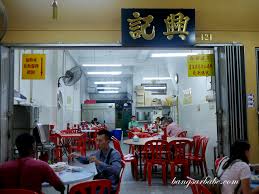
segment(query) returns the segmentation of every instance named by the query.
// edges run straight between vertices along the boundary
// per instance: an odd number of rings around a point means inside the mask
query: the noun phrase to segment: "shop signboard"
[[[22,79],[33,80],[43,80],[45,79],[46,61],[46,55],[44,54],[23,54],[22,59]]]
[[[196,77],[209,76],[213,76],[215,75],[214,66],[214,55],[212,54],[200,54],[198,55],[194,55],[188,56],[187,60],[188,70],[188,77]]]
[[[121,21],[122,43],[123,46],[145,47],[182,47],[193,46],[195,43],[195,9],[121,9]]]

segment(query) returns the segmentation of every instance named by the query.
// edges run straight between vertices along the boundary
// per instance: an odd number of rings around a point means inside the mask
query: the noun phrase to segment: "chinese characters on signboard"
[[[44,54],[23,54],[22,59],[22,79],[27,79],[31,80],[35,79],[40,80],[45,79],[45,67],[46,55]]]
[[[188,56],[187,60],[188,70],[188,77],[194,77],[209,76],[213,76],[215,75],[214,68],[214,55],[212,54],[201,54],[199,55],[194,55]]]
[[[163,47],[174,46],[189,46],[195,44],[195,13],[194,9],[122,9],[122,42],[123,46],[159,46]]]

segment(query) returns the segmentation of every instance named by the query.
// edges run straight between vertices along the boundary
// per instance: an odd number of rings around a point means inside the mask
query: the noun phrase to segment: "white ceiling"
[[[185,57],[167,58],[152,58],[150,57],[152,53],[177,53],[194,52],[194,50],[172,50],[174,49],[168,50],[142,50],[144,49],[139,50],[135,49],[136,50],[122,49],[106,49],[104,50],[97,49],[93,50],[71,50],[69,51],[76,61],[80,64],[121,64],[124,66],[128,66],[147,65],[160,63],[158,64],[164,64],[168,62],[168,61],[172,62],[180,60],[185,60]],[[195,52],[206,53],[208,53],[212,51],[204,50],[195,50]],[[88,69],[92,69],[90,68],[88,67]],[[87,69],[86,67],[83,68]],[[116,69],[116,67],[113,68]]]

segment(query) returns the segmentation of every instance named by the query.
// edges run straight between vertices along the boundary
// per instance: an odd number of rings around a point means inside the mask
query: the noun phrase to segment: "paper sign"
[[[192,92],[190,87],[189,89],[183,90],[183,103],[184,105],[188,105],[192,104]]]
[[[22,79],[35,80],[43,80],[45,79],[46,61],[46,55],[44,54],[23,54],[22,59]]]
[[[247,97],[247,107],[249,108],[251,108],[255,107],[254,94],[248,94]]]
[[[188,70],[188,77],[196,77],[209,76],[213,76],[215,75],[214,66],[214,55],[212,54],[201,54],[199,55],[194,55],[188,56],[187,60]]]

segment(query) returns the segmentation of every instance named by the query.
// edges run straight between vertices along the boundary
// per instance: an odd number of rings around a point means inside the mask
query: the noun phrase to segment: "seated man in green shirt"
[[[137,117],[133,116],[132,115],[131,120],[128,125],[128,128],[129,130],[135,127],[138,127],[139,125],[137,121],[136,122],[136,118]]]

